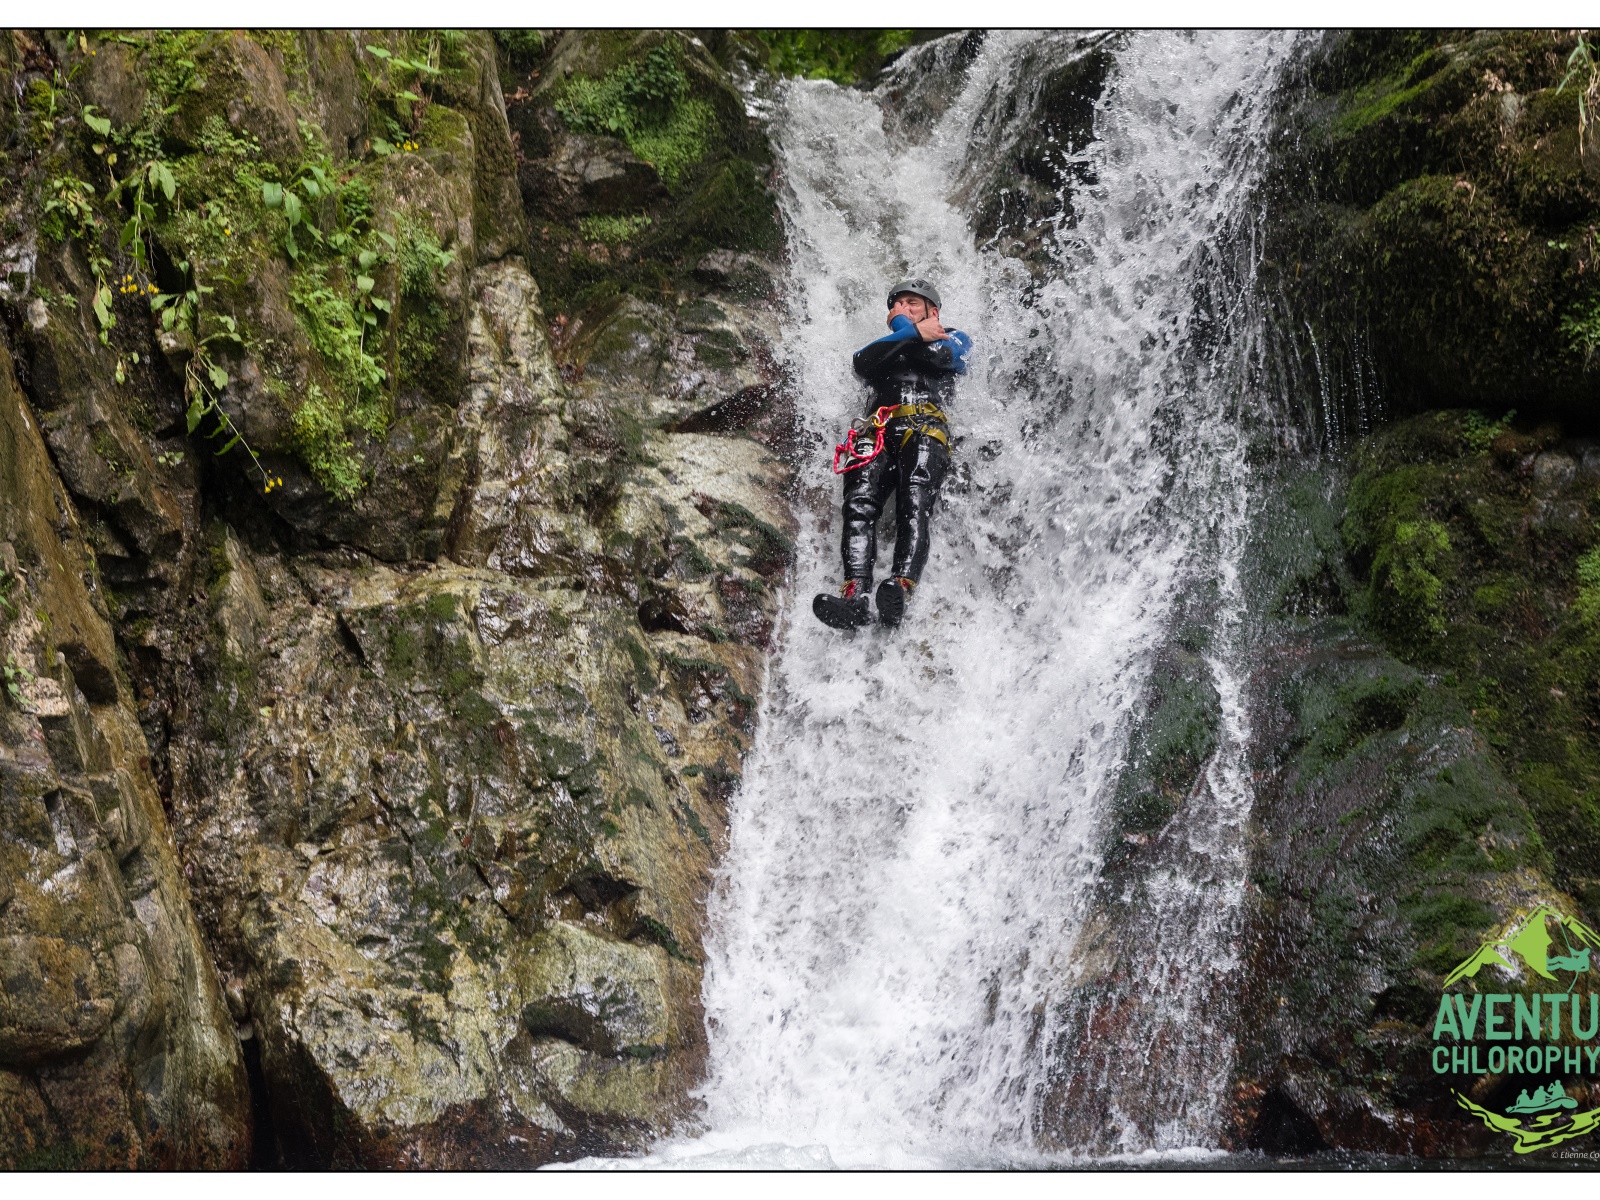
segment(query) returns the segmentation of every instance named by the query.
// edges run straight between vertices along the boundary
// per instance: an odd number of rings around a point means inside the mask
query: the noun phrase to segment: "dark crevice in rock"
[[[1328,1147],[1314,1121],[1280,1089],[1272,1089],[1261,1097],[1254,1125],[1245,1141],[1245,1149],[1283,1156],[1303,1156],[1327,1151]]]
[[[244,1062],[249,1083],[253,1134],[250,1170],[287,1170],[286,1156],[279,1142],[279,1136],[273,1116],[266,1079],[261,1066],[261,1048],[259,1039],[253,1036],[241,1042]]]

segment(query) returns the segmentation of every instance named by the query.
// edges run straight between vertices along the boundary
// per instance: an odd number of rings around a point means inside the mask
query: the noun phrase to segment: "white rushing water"
[[[804,424],[819,449],[801,475],[817,504],[806,517],[757,739],[732,816],[731,841],[712,903],[705,994],[711,1042],[702,1137],[658,1148],[647,1162],[701,1166],[1042,1164],[1076,1149],[1051,1132],[1050,1087],[1075,1065],[1052,1060],[1064,990],[1076,977],[1100,879],[1102,820],[1153,659],[1186,588],[1211,585],[1217,635],[1208,663],[1224,703],[1219,750],[1181,821],[1183,846],[1146,885],[1158,926],[1127,1066],[1092,1076],[1114,1130],[1097,1147],[1132,1154],[1213,1148],[1230,1053],[1205,996],[1227,976],[1244,872],[1239,830],[1251,803],[1242,758],[1244,717],[1228,639],[1249,482],[1244,447],[1254,341],[1248,252],[1268,102],[1295,39],[1276,33],[1138,33],[1109,40],[1114,62],[1080,166],[1091,181],[1073,194],[1074,225],[1052,234],[1053,266],[1043,281],[975,240],[955,196],[981,190],[983,172],[1030,120],[1029,81],[1084,50],[1078,34],[992,33],[969,64],[956,62],[955,38],[917,50],[875,94],[802,80],[784,85],[774,118],[792,263],[784,349]],[[838,634],[811,618],[811,595],[838,587],[839,515],[825,451],[864,404],[849,354],[882,331],[885,285],[908,272],[930,276],[944,292],[944,321],[974,336],[974,363],[949,409],[960,449],[934,527],[934,552],[903,631]],[[921,124],[880,107],[891,90],[914,107],[939,90],[949,107]],[[1161,1080],[1138,1079],[1151,1038],[1167,1046]],[[1156,1082],[1165,1098],[1159,1119],[1116,1115],[1148,1101]]]

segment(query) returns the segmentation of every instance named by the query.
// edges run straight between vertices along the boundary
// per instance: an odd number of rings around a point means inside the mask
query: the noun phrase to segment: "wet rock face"
[[[201,350],[118,291],[106,342],[90,309],[96,270],[83,235],[49,238],[13,316],[27,394],[20,407],[50,499],[19,500],[0,474],[0,502],[56,523],[76,559],[19,577],[52,613],[47,632],[15,633],[38,665],[19,702],[15,846],[38,844],[26,871],[0,880],[0,1162],[73,1151],[74,1139],[172,1165],[244,1162],[253,1105],[256,1165],[513,1166],[628,1148],[692,1120],[705,1036],[699,1004],[703,901],[753,724],[793,523],[784,501],[788,418],[772,357],[775,232],[761,134],[713,52],[677,34],[577,36],[545,48],[566,81],[672,62],[686,73],[680,115],[702,141],[668,169],[561,116],[553,93],[527,110],[527,84],[482,34],[440,41],[438,77],[386,65],[367,45],[405,56],[412,35],[227,34],[96,50],[81,74],[96,104],[130,127],[171,102],[172,163],[188,210],[226,213],[226,238],[159,208],[151,233],[160,264],[188,257],[215,286],[206,311],[233,318],[239,335],[209,343],[228,380],[216,403],[261,458],[271,490],[237,451],[213,459],[215,415],[188,429],[185,373]],[[134,909],[114,936],[38,915],[33,895],[52,878],[96,879],[96,904]],[[300,180],[315,160],[338,192],[289,256],[282,208],[265,208],[260,180]],[[42,178],[93,154],[75,124],[5,179],[7,209],[33,222]],[[126,1120],[107,1102],[80,1105],[82,1127],[51,1132],[54,1079],[86,1079],[84,1062],[124,1082]],[[552,250],[529,227],[620,215],[653,232],[649,254],[566,227]],[[36,39],[27,51],[46,66],[83,48]],[[169,951],[196,977],[181,996],[168,995]],[[161,1053],[167,1085],[137,1084]],[[572,304],[573,254],[591,291]],[[360,322],[360,354],[343,337],[344,321]],[[394,98],[426,75],[423,102]]]
[[[1286,475],[1271,487],[1276,499],[1262,516],[1248,571],[1265,616],[1250,700],[1256,799],[1250,873],[1250,917],[1233,1121],[1236,1144],[1285,1153],[1320,1146],[1431,1156],[1497,1156],[1507,1149],[1461,1108],[1431,1064],[1433,1021],[1444,978],[1498,923],[1540,902],[1555,902],[1591,921],[1596,915],[1596,829],[1586,797],[1594,785],[1596,756],[1592,711],[1596,632],[1582,563],[1592,557],[1596,454],[1590,442],[1491,424],[1475,413],[1445,410],[1398,422],[1362,440],[1350,456],[1351,476],[1332,484],[1311,469]],[[1487,1075],[1469,1086],[1479,1102],[1501,1081]]]
[[[39,426],[16,384],[12,359],[0,350],[0,656],[4,664],[4,691],[0,695],[0,1166],[11,1168],[241,1167],[249,1161],[251,1134],[244,1067],[213,967],[191,911],[182,866],[171,840],[100,595],[84,586],[93,576],[81,525],[54,471]]]

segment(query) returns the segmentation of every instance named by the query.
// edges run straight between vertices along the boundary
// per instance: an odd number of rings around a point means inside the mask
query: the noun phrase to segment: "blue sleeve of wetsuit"
[[[968,360],[972,347],[972,339],[965,333],[958,330],[950,330],[949,337],[931,344],[935,346],[949,346],[952,354],[951,370],[956,374],[966,374],[968,369]]]

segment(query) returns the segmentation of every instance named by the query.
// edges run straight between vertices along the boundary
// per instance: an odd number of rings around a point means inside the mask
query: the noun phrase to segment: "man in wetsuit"
[[[834,628],[853,629],[872,622],[869,600],[876,554],[876,523],[890,494],[896,495],[896,539],[891,577],[880,583],[876,595],[877,620],[891,628],[902,621],[907,599],[919,580],[929,554],[929,519],[949,463],[949,432],[942,407],[953,393],[955,377],[966,373],[971,341],[967,334],[941,326],[939,291],[924,278],[897,282],[888,295],[890,334],[855,352],[854,371],[873,387],[870,411],[883,418],[883,451],[871,457],[879,425],[853,430],[846,436],[851,449],[844,476],[842,555],[845,581],[838,595],[819,594],[812,605],[818,619]]]

